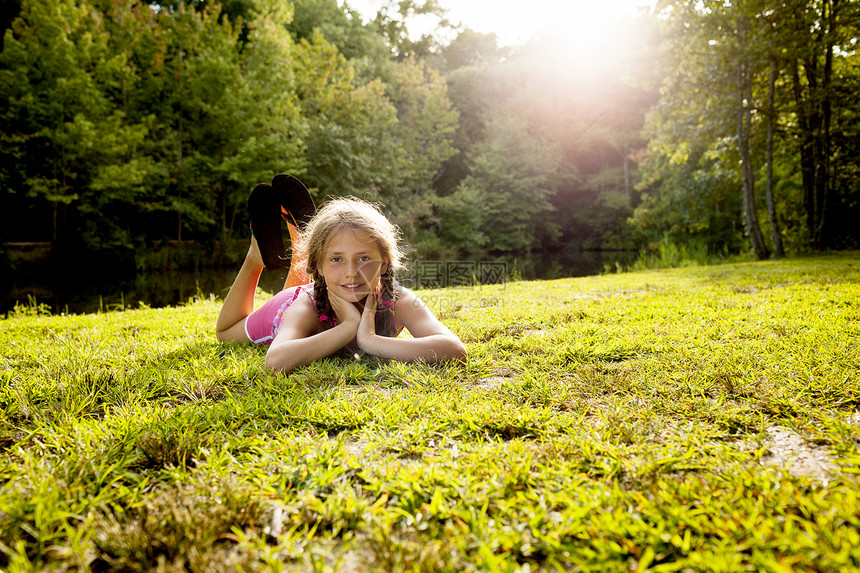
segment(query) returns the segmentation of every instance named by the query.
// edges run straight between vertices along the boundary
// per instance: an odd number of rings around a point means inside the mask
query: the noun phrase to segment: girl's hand
[[[337,318],[338,324],[352,324],[356,329],[362,318],[361,314],[354,305],[330,291],[328,291],[329,300]]]
[[[370,350],[366,347],[371,338],[375,336],[375,315],[377,308],[377,298],[375,293],[371,293],[366,297],[364,309],[361,315],[361,319],[356,336],[359,347],[366,352]]]

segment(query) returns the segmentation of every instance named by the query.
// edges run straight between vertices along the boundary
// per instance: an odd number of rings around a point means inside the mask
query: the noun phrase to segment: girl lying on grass
[[[316,212],[308,191],[298,179],[287,175],[276,175],[271,185],[262,184],[255,187],[249,199],[252,233],[250,248],[219,314],[216,329],[217,340],[269,344],[265,365],[272,370],[287,372],[345,349],[351,354],[361,352],[387,359],[432,362],[465,358],[466,350],[460,339],[438,320],[418,297],[395,280],[395,272],[402,267],[402,254],[398,244],[398,229],[373,205],[357,199],[333,199]],[[283,290],[254,311],[254,296],[262,268],[276,269],[285,267],[286,261],[280,224],[283,219],[287,223],[294,254]],[[301,269],[295,254],[306,252],[306,270]],[[414,338],[396,338],[405,327]]]

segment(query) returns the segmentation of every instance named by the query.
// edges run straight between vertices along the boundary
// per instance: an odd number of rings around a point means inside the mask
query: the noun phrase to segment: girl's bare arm
[[[467,353],[465,347],[458,337],[437,319],[421,300],[412,292],[405,288],[402,294],[395,305],[394,309],[397,321],[409,331],[413,338],[394,338],[377,335],[375,331],[374,318],[376,307],[376,297],[368,297],[357,333],[357,341],[360,348],[369,354],[385,358],[403,361],[424,361],[429,363],[453,359],[463,360]]]
[[[328,330],[320,330],[318,314],[315,307],[308,297],[301,296],[285,312],[280,330],[268,350],[266,356],[266,367],[276,371],[289,372],[297,367],[309,364],[316,360],[330,356],[345,346],[355,338],[360,320],[360,313],[349,303],[332,300],[332,304],[338,317],[338,325]]]

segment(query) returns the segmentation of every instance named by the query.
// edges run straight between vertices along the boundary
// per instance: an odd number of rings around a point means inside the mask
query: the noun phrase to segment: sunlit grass
[[[436,366],[332,359],[280,376],[263,370],[263,348],[217,344],[212,333],[219,303],[203,299],[175,309],[144,309],[76,316],[44,316],[37,307],[23,307],[0,322],[0,561],[3,570],[429,570],[704,570],[836,570],[860,567],[860,522],[857,517],[860,425],[860,258],[856,253],[776,262],[738,264],[423,292],[432,308],[467,343],[468,363]],[[777,435],[794,437],[790,447],[774,440]]]

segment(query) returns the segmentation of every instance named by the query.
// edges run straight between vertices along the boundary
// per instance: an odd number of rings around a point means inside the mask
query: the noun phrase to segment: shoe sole
[[[272,181],[272,187],[280,204],[282,217],[297,228],[303,228],[313,217],[315,213],[315,205],[305,185],[296,177],[286,174],[277,174]]]
[[[259,246],[263,262],[266,268],[275,270],[284,268],[288,263],[281,230],[281,224],[280,203],[272,186],[264,183],[256,186],[252,191],[248,200],[248,208],[251,221],[251,228]]]
[[[302,228],[311,220],[315,213],[315,205],[305,185],[292,175],[278,174],[273,179],[271,185],[263,183],[259,184],[252,190],[248,203],[252,232],[257,240],[265,267],[274,270],[285,268],[289,260],[286,254],[281,227],[281,221],[285,221],[298,229]]]

